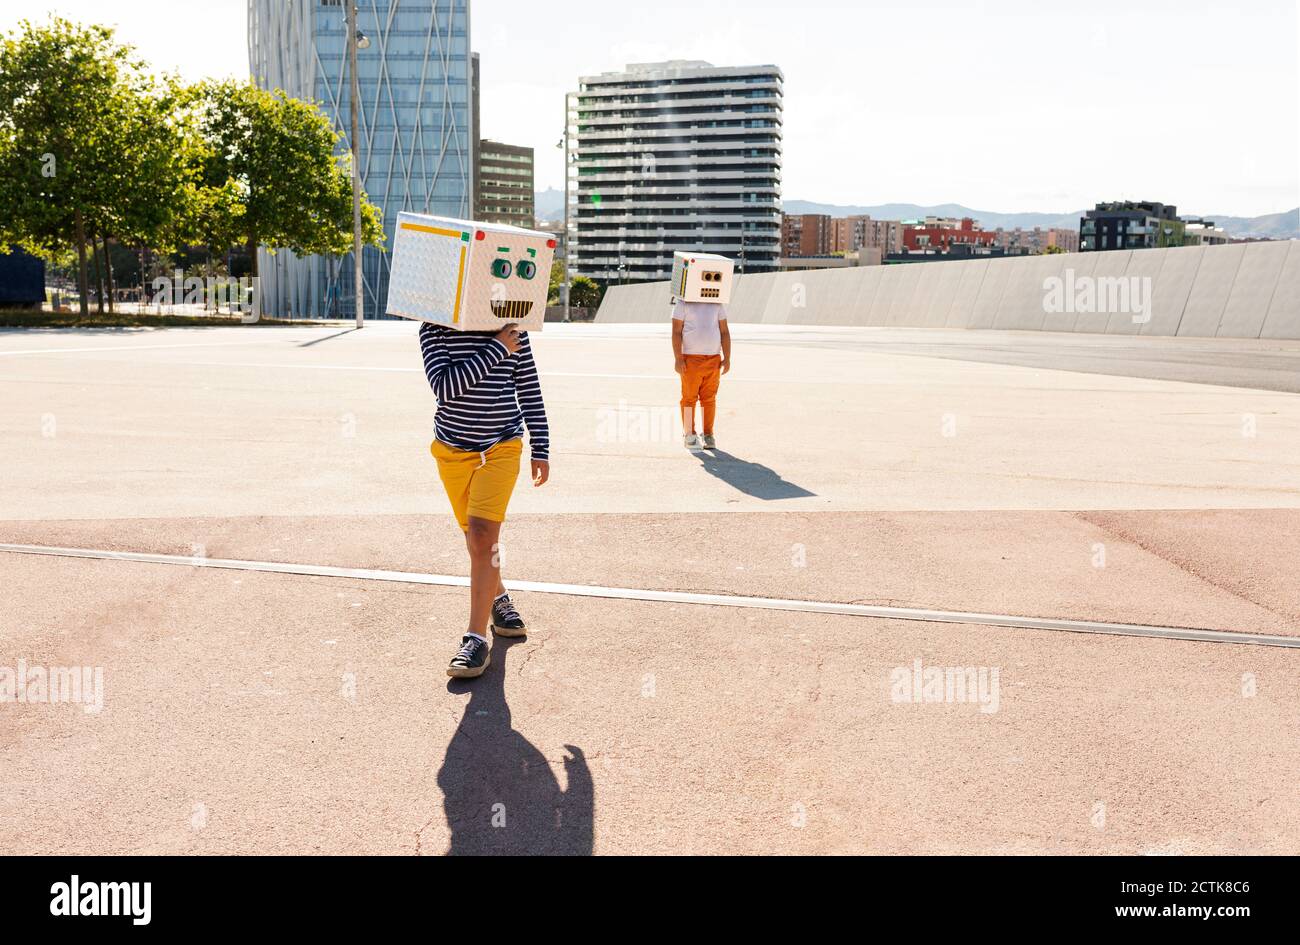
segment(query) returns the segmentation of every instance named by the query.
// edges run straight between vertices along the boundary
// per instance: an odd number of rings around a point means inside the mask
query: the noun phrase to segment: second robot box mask
[[[675,300],[723,304],[729,303],[733,279],[733,262],[728,258],[714,254],[698,252],[674,252],[671,285],[672,295]]]

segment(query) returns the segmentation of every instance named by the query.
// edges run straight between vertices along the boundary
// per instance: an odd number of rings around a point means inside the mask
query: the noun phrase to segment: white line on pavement
[[[575,596],[803,612],[874,618],[983,625],[1023,629],[1088,633],[1207,642],[1300,648],[1300,637],[1221,631],[1204,629],[1071,620],[984,613],[850,604],[834,602],[711,594],[511,580],[508,584],[512,590]],[[278,573],[443,586],[468,586],[468,578],[448,575],[234,559],[217,559],[148,553],[0,543],[0,552]]]
[[[263,345],[273,343],[277,340],[284,341],[284,338],[276,339],[265,338],[255,341],[235,341],[142,345],[112,345],[74,348],[68,347],[41,349],[18,349],[0,350],[0,356],[82,353],[109,351],[132,351],[166,349],[229,346]]]
[[[204,366],[230,368],[302,369],[311,370],[360,371],[408,373],[419,373],[423,369],[419,367],[398,367],[367,365],[293,363],[203,361],[165,361],[157,363],[162,366]],[[648,379],[663,380],[676,379],[678,375],[656,374],[634,374],[543,371],[539,373],[543,377],[568,377],[622,379]]]

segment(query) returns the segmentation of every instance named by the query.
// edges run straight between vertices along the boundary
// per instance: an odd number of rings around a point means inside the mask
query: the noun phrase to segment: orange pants
[[[701,407],[704,434],[712,434],[716,412],[716,396],[719,388],[721,355],[699,355],[685,354],[685,368],[681,375],[682,395],[681,402],[684,432],[695,433],[694,410],[697,399]]]

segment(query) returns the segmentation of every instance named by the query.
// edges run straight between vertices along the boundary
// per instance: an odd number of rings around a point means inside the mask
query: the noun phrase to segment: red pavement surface
[[[1300,853],[1300,675],[1292,649],[525,593],[517,598],[533,630],[524,642],[495,644],[492,669],[477,683],[448,683],[443,669],[464,626],[465,590],[346,579],[0,553],[0,669],[82,667],[103,673],[102,705],[0,702],[0,853],[42,852],[1101,853]],[[1040,339],[1016,367],[1017,335],[1000,332],[996,345],[954,336],[897,335],[883,348],[872,333],[737,331],[737,369],[724,389],[725,457],[703,461],[665,438],[646,440],[601,424],[673,401],[662,327],[547,331],[537,341],[557,443],[554,484],[520,493],[504,534],[506,578],[1196,627],[1295,636],[1300,633],[1300,397],[1285,385],[1215,386],[1278,373],[1254,348],[1231,349],[1231,379],[1211,364],[1225,352],[1163,339],[1107,363],[1105,377],[1081,372],[1105,353],[1085,339]],[[445,513],[425,452],[430,410],[408,326],[372,326],[357,334],[330,328],[5,335],[0,341],[0,450],[6,458],[0,542],[465,574],[462,540]],[[934,670],[940,682],[911,699],[912,674]]]

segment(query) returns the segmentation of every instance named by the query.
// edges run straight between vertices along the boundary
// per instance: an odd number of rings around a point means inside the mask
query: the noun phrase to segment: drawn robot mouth
[[[533,303],[527,300],[506,300],[504,301],[491,301],[490,305],[493,316],[503,319],[517,320],[525,318],[531,310]]]

